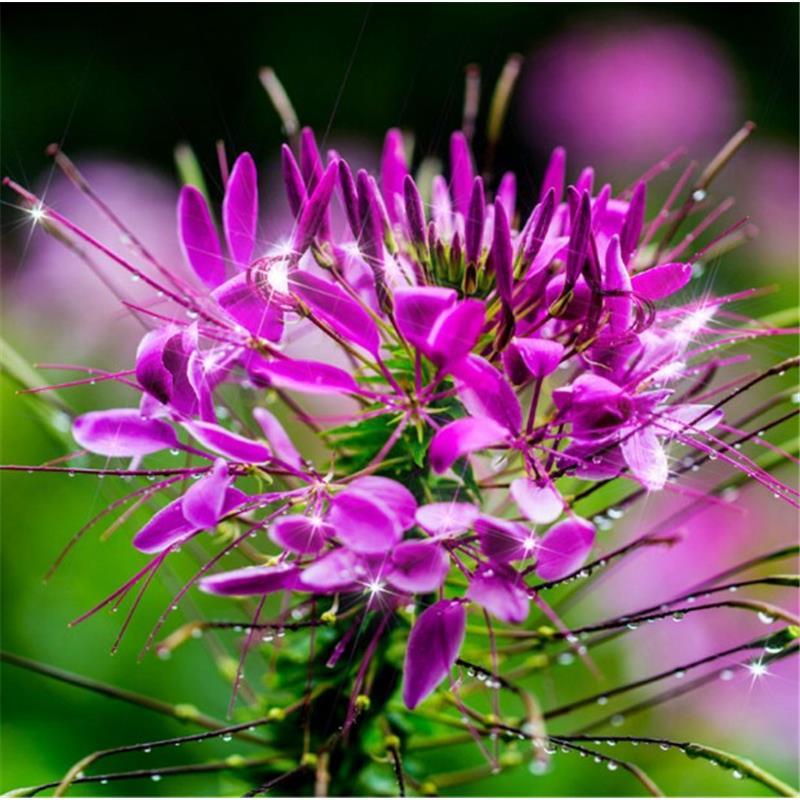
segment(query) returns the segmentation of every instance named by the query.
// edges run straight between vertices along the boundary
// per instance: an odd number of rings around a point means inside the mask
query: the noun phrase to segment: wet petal
[[[391,551],[391,564],[387,577],[390,584],[399,590],[410,593],[435,591],[442,585],[449,569],[449,560],[446,551],[435,543],[423,541],[408,541],[400,544]]]
[[[247,266],[250,262],[254,249],[258,215],[258,197],[256,168],[253,160],[249,153],[243,153],[237,158],[228,180],[222,207],[223,224],[229,251],[236,264]]]
[[[291,274],[289,280],[290,289],[316,315],[347,341],[360,346],[373,355],[378,355],[380,348],[380,335],[376,324],[370,315],[338,285],[322,279],[304,271],[296,271]]]
[[[257,421],[275,456],[287,464],[298,469],[303,469],[303,460],[280,421],[271,412],[264,408],[255,408],[252,415]]]
[[[299,571],[296,566],[288,564],[281,564],[273,566],[257,566],[247,567],[202,578],[199,583],[199,588],[206,593],[227,596],[238,596],[265,595],[283,589],[295,588]]]
[[[482,552],[492,561],[502,563],[530,558],[535,555],[538,544],[538,540],[535,536],[525,525],[512,521],[483,515],[476,520],[474,527],[478,535]]]
[[[214,423],[198,421],[182,423],[192,436],[205,447],[219,454],[240,462],[251,463],[262,463],[268,461],[271,457],[271,452],[266,445],[232,432]]]
[[[297,253],[303,254],[311,245],[317,235],[322,235],[327,227],[326,220],[333,191],[337,181],[338,173],[338,162],[332,160],[301,209],[292,239],[292,249]]]
[[[389,506],[378,499],[372,494],[355,489],[347,489],[332,500],[327,520],[335,529],[337,537],[348,547],[357,553],[372,554],[385,553],[397,543],[402,537],[403,530]]]
[[[210,528],[216,525],[221,515],[227,490],[233,479],[229,474],[227,462],[223,459],[217,459],[214,463],[211,472],[189,487],[183,496],[183,513],[186,519],[198,528]]]
[[[455,209],[465,216],[468,211],[474,176],[474,170],[471,152],[466,138],[462,132],[457,131],[452,134],[450,142],[450,170],[452,193]]]
[[[501,621],[513,624],[519,624],[525,621],[528,615],[530,601],[521,575],[510,567],[493,565],[479,569],[470,581],[467,597],[480,605]]]
[[[321,362],[302,360],[285,359],[277,361],[265,362],[254,365],[251,371],[254,376],[265,380],[274,387],[312,394],[358,393],[359,388],[353,377],[342,369]]]
[[[283,311],[275,300],[267,301],[257,289],[244,271],[243,271],[221,285],[212,293],[212,297],[231,318],[254,336],[272,341],[279,341],[283,331]]]
[[[366,571],[361,564],[357,555],[341,547],[315,560],[310,566],[304,569],[300,575],[300,584],[304,587],[318,593],[330,593],[349,590],[356,588],[358,580],[366,575]]]
[[[404,666],[403,701],[409,709],[415,708],[436,689],[449,673],[457,658],[464,638],[466,625],[466,613],[461,603],[450,600],[442,600],[427,608],[416,621],[409,636]]]
[[[291,515],[278,519],[271,527],[269,531],[269,537],[282,548],[298,553],[316,553],[323,549],[328,540],[334,533],[334,528],[319,519],[301,515]]]
[[[138,409],[113,409],[104,411],[89,412],[76,418],[73,423],[72,434],[75,440],[81,447],[90,452],[111,457],[121,457],[142,456],[168,448],[178,447],[179,443],[173,428],[167,423],[160,420],[143,418]]]
[[[365,476],[356,479],[349,483],[349,488],[373,495],[390,509],[399,525],[404,532],[415,524],[415,516],[417,505],[415,498],[405,486],[397,481],[388,478],[376,476]]]
[[[488,418],[514,433],[519,432],[522,422],[522,414],[520,404],[516,394],[500,372],[486,360],[478,356],[472,355],[462,360],[452,371],[457,380],[459,398],[469,413],[474,416]]]
[[[381,188],[390,219],[393,225],[398,221],[395,209],[395,196],[403,196],[403,183],[408,171],[402,134],[399,129],[393,128],[388,131],[385,137],[380,166]]]
[[[202,282],[212,288],[221,284],[225,279],[225,266],[218,237],[204,197],[194,186],[183,186],[178,201],[178,229],[180,242],[186,259]]]
[[[570,574],[581,567],[591,551],[595,537],[595,530],[593,525],[579,516],[564,521],[551,528],[540,542],[536,567],[536,574],[544,581],[558,580]]]
[[[409,343],[418,348],[423,348],[437,318],[444,311],[452,307],[457,299],[457,292],[452,289],[440,287],[414,287],[397,289],[394,293],[394,306],[396,322],[400,331]]]
[[[651,491],[657,491],[663,488],[668,476],[668,465],[666,453],[652,426],[647,426],[625,436],[621,442],[620,446],[624,459],[633,474],[642,484],[645,488]]]
[[[648,300],[653,301],[661,299],[671,295],[678,291],[688,284],[692,276],[692,268],[690,263],[669,263],[660,265],[634,275],[631,280],[633,291],[638,295]]]
[[[503,205],[498,198],[495,202],[494,233],[492,243],[492,264],[494,268],[498,293],[505,303],[511,304],[514,279],[513,272],[513,252],[508,215]]]
[[[510,493],[520,510],[527,518],[536,523],[543,524],[552,522],[559,517],[564,509],[564,502],[558,490],[553,486],[546,483],[540,483],[528,478],[519,478],[511,482]]]
[[[477,507],[470,503],[448,502],[440,502],[420,506],[416,513],[416,523],[432,536],[456,535],[470,529],[480,513]]]
[[[434,436],[429,449],[430,462],[435,472],[443,473],[459,458],[469,453],[502,444],[510,438],[509,430],[490,419],[479,419],[468,417],[454,421],[438,431]]]

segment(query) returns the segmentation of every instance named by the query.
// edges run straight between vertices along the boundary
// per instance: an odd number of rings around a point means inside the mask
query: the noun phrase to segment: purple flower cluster
[[[648,491],[661,490],[670,478],[670,442],[715,453],[712,429],[721,422],[721,410],[675,388],[679,381],[717,367],[721,361],[697,361],[714,348],[697,342],[724,299],[667,304],[693,277],[685,252],[693,236],[671,248],[654,245],[654,235],[669,218],[669,208],[645,223],[646,179],[616,196],[587,168],[567,186],[565,152],[554,151],[532,212],[521,212],[514,174],[503,175],[492,192],[476,170],[467,140],[459,131],[450,138],[450,173],[420,187],[411,173],[402,134],[388,132],[378,177],[352,168],[333,151],[323,158],[310,129],[300,135],[298,152],[282,148],[283,177],[294,224],[285,241],[266,245],[258,237],[259,204],[255,163],[248,153],[239,157],[225,180],[221,237],[207,200],[195,187],[184,186],[178,202],[178,230],[185,258],[198,279],[192,285],[165,268],[157,281],[120,256],[113,258],[181,312],[150,314],[155,326],[140,341],[129,383],[140,393],[139,406],[87,413],[74,420],[73,436],[83,450],[111,458],[132,459],[131,470],[159,451],[184,452],[201,465],[172,473],[150,491],[195,479],[135,534],[133,545],[154,558],[123,590],[152,573],[178,547],[232,517],[268,533],[276,554],[243,569],[198,575],[200,589],[218,595],[262,597],[281,590],[309,598],[348,594],[364,598],[364,611],[385,615],[422,609],[409,635],[402,696],[413,709],[446,678],[458,656],[470,603],[506,624],[523,624],[536,593],[529,576],[553,583],[580,572],[596,542],[595,524],[577,515],[560,479],[598,482],[624,475]],[[355,404],[351,425],[385,417],[391,431],[363,466],[349,473],[309,461],[272,411],[257,405],[233,425],[218,400],[229,384],[279,395],[307,423],[297,395],[348,396]],[[285,353],[286,331],[299,325],[318,327],[342,350],[350,369]],[[392,476],[392,454],[406,438],[418,446],[414,469],[427,490],[420,494]],[[91,238],[51,208],[37,204],[41,217],[79,240]],[[342,205],[348,228],[335,232],[329,211],[335,201]],[[269,491],[253,490],[254,480],[270,479]]]

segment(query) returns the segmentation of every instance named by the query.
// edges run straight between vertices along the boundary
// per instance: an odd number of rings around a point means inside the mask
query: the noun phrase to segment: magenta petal
[[[625,461],[633,474],[645,488],[651,491],[657,491],[663,489],[668,476],[668,466],[667,457],[663,447],[652,427],[648,426],[637,430],[622,439],[620,446]]]
[[[76,442],[87,451],[110,457],[123,457],[142,456],[168,448],[177,447],[179,443],[172,427],[166,422],[155,419],[144,419],[138,409],[114,409],[103,411],[90,412],[76,418],[73,423],[72,434]]]
[[[485,310],[482,300],[469,299],[460,302],[440,314],[435,321],[422,350],[440,367],[457,362],[471,351],[478,339],[485,323]]]
[[[630,329],[633,307],[631,296],[631,281],[622,258],[619,238],[615,235],[610,241],[607,249],[603,274],[603,289],[610,294],[605,299],[605,305],[609,312],[609,328],[614,335],[623,335]]]
[[[688,284],[692,276],[692,268],[690,263],[669,263],[660,265],[634,275],[631,280],[633,291],[638,295],[648,300],[655,301],[666,297],[678,291]]]
[[[562,200],[565,182],[566,166],[566,152],[563,147],[556,147],[552,152],[543,180],[540,193],[540,203],[552,188],[554,195],[555,204],[558,205]]]
[[[538,541],[529,529],[518,522],[483,515],[476,520],[474,527],[479,539],[482,553],[494,562],[505,563],[529,558],[535,555]]]
[[[409,636],[403,673],[403,700],[408,709],[413,709],[429,696],[448,675],[457,658],[464,638],[466,626],[466,613],[460,601],[442,600],[429,607],[419,616]]]
[[[216,459],[211,471],[201,479],[189,487],[183,497],[183,513],[187,520],[192,523],[198,528],[210,528],[216,525],[221,515],[227,489],[233,479],[229,474],[227,462],[223,459]]]
[[[394,224],[398,221],[395,209],[395,196],[403,196],[403,186],[405,177],[408,172],[402,133],[399,129],[393,128],[388,131],[385,137],[380,166],[381,188],[390,221]]]
[[[415,524],[415,517],[417,506],[416,500],[410,491],[402,484],[397,481],[388,478],[376,476],[365,476],[356,479],[349,483],[349,488],[371,494],[389,508],[401,529],[405,532]]]
[[[271,453],[268,447],[262,443],[247,438],[229,431],[214,423],[198,421],[182,423],[193,437],[203,445],[214,452],[240,462],[251,463],[262,463],[268,461],[271,457]]]
[[[183,186],[178,201],[178,227],[179,237],[185,257],[203,283],[212,288],[217,286],[225,280],[225,266],[218,237],[204,197],[194,186]]]
[[[510,171],[503,174],[497,189],[496,196],[496,200],[502,204],[507,217],[509,220],[513,219],[516,205],[517,182],[515,173]]]
[[[292,239],[292,249],[296,252],[302,254],[310,247],[315,237],[325,229],[325,222],[332,194],[337,181],[338,171],[338,161],[333,161],[329,165],[301,209]]]
[[[456,535],[471,529],[480,512],[477,507],[470,503],[448,502],[439,502],[421,506],[416,510],[416,523],[432,536],[439,536]]]
[[[498,198],[495,202],[494,229],[491,256],[495,274],[498,294],[506,304],[511,305],[514,280],[513,271],[513,249],[511,239],[511,234],[508,216],[504,206]]]
[[[450,169],[452,194],[456,210],[466,216],[468,208],[473,185],[474,171],[471,152],[466,138],[462,132],[457,131],[452,134],[450,142]]]
[[[646,184],[640,180],[634,189],[620,234],[621,251],[624,262],[628,265],[632,255],[636,249],[642,232],[646,207]]]
[[[521,575],[512,568],[505,566],[493,565],[478,570],[470,581],[467,597],[480,605],[501,621],[513,624],[519,624],[525,621],[528,615],[530,600]]]
[[[296,271],[291,274],[289,280],[290,289],[313,313],[347,341],[360,346],[376,357],[380,349],[380,335],[376,324],[370,315],[342,289],[337,285],[304,271]]]
[[[236,160],[227,183],[222,209],[223,223],[229,251],[234,261],[240,265],[249,265],[254,249],[258,215],[258,197],[256,168],[253,160],[249,153],[243,153]]]
[[[532,376],[538,378],[546,377],[554,372],[557,368],[565,351],[563,345],[553,340],[529,338],[514,338],[510,344],[516,351]]]
[[[291,515],[278,519],[270,528],[269,537],[282,548],[298,553],[317,553],[324,548],[327,541],[334,533],[332,526],[318,520],[303,515]]]
[[[558,524],[549,530],[540,542],[536,567],[536,574],[545,581],[558,580],[572,573],[583,565],[593,546],[595,537],[594,525],[579,517],[574,517]]]
[[[238,274],[218,287],[212,294],[213,298],[230,317],[254,336],[272,341],[280,341],[283,329],[283,312],[275,302],[268,302],[258,291],[246,272]]]
[[[142,552],[149,553],[161,552],[168,547],[181,541],[190,535],[206,527],[211,528],[215,527],[220,518],[249,501],[249,496],[230,486],[226,491],[218,519],[208,526],[199,526],[186,519],[183,505],[185,497],[179,498],[163,508],[134,536],[133,545]]]
[[[299,571],[296,566],[288,564],[280,564],[273,566],[251,566],[202,578],[199,583],[199,588],[206,593],[228,596],[240,596],[263,595],[283,589],[290,589],[295,587]]]
[[[385,553],[401,539],[403,531],[401,526],[388,505],[377,499],[374,495],[355,489],[347,489],[332,500],[327,520],[335,528],[337,537],[348,547],[357,553],[370,554],[378,554]]]
[[[254,408],[253,415],[261,428],[275,456],[287,464],[297,469],[303,469],[303,460],[280,421],[269,410],[262,408]]]
[[[312,394],[358,393],[359,388],[353,377],[342,369],[321,362],[285,359],[279,361],[265,362],[254,365],[251,371],[254,376],[265,380],[274,387]]]
[[[305,588],[318,593],[328,593],[352,590],[358,587],[358,580],[366,581],[367,573],[358,556],[344,548],[339,548],[317,559],[300,574],[300,585]]]
[[[457,380],[459,398],[469,413],[474,416],[488,418],[515,433],[519,431],[522,423],[522,414],[520,404],[516,394],[500,372],[486,360],[478,356],[472,355],[464,359],[452,370]]]
[[[517,478],[510,484],[510,493],[519,508],[526,517],[535,523],[546,524],[554,521],[560,516],[564,508],[564,502],[556,487],[544,483],[540,483],[528,478]]]
[[[457,299],[456,290],[442,287],[414,287],[397,289],[394,293],[394,305],[395,317],[399,330],[409,343],[415,347],[423,349],[434,323],[441,313],[454,305]]]
[[[459,458],[469,453],[507,442],[510,437],[508,429],[490,419],[480,419],[468,417],[454,421],[438,431],[434,436],[429,449],[430,462],[435,472],[443,473]]]
[[[435,591],[442,585],[449,569],[449,560],[446,551],[435,543],[423,541],[407,541],[398,545],[391,553],[391,565],[387,577],[390,584],[401,591],[410,593]]]

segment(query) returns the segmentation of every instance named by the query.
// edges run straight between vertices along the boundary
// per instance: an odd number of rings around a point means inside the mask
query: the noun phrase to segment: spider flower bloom
[[[73,436],[87,452],[133,461],[107,472],[163,478],[145,496],[170,492],[167,504],[134,535],[133,545],[154,558],[98,609],[151,577],[184,543],[214,534],[220,523],[234,522],[236,532],[178,593],[172,608],[195,586],[209,594],[257,599],[242,660],[259,626],[283,627],[287,608],[296,628],[333,624],[336,642],[325,663],[333,669],[348,650],[361,659],[347,679],[350,697],[342,728],[349,731],[361,709],[368,673],[396,621],[409,628],[401,698],[413,710],[445,682],[460,697],[453,669],[462,654],[469,615],[478,611],[494,654],[496,624],[504,637],[526,623],[534,606],[560,627],[550,638],[573,645],[574,637],[544,596],[548,590],[607,566],[603,526],[582,511],[583,499],[616,477],[633,488],[624,503],[664,488],[686,471],[672,452],[720,460],[795,505],[798,494],[732,445],[723,408],[738,389],[708,389],[713,374],[734,363],[721,348],[753,338],[753,327],[725,327],[727,298],[685,292],[692,277],[694,231],[676,244],[670,207],[647,219],[645,180],[619,195],[586,170],[570,185],[565,151],[555,150],[532,210],[518,208],[514,178],[503,175],[496,187],[483,181],[463,133],[452,134],[449,173],[418,186],[402,132],[389,131],[378,176],[351,166],[336,153],[322,154],[310,129],[302,131],[298,151],[283,148],[284,181],[294,221],[282,248],[263,247],[255,233],[259,199],[253,159],[240,154],[227,179],[220,213],[192,188],[182,189],[177,211],[179,237],[195,282],[169,287],[152,275],[139,275],[154,292],[161,292],[175,312],[152,315],[152,329],[140,341],[131,371],[119,375],[138,398],[126,408],[92,412],[74,419]],[[287,354],[287,329],[317,328],[343,353],[342,366]],[[331,459],[312,459],[263,402],[264,394],[283,401],[298,420],[322,440]],[[305,409],[307,397],[350,397],[355,409],[331,427]],[[46,204],[40,208],[45,224],[92,247],[106,247]],[[163,450],[187,453],[192,466],[162,471],[147,461]],[[280,592],[283,610],[274,622],[259,623],[265,601]],[[349,228],[340,235],[331,225],[331,205],[340,203]],[[694,193],[680,211],[686,217],[703,208]],[[233,552],[243,565],[220,570],[220,557]],[[233,413],[225,403],[235,389],[245,400]],[[138,269],[117,254],[119,266],[139,276]],[[13,188],[30,204],[39,200],[17,185]],[[647,534],[613,559],[649,541]],[[767,336],[783,331],[766,327],[755,332]]]

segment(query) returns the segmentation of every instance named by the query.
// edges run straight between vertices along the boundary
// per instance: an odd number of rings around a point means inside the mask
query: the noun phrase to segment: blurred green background
[[[704,4],[631,7],[533,4],[411,5],[5,5],[1,36],[2,172],[26,184],[46,185],[49,165],[42,151],[50,141],[60,141],[73,157],[113,159],[159,171],[173,182],[172,151],[179,140],[192,143],[214,186],[214,141],[223,138],[230,152],[250,150],[260,162],[273,161],[281,139],[280,126],[256,77],[259,66],[274,66],[304,123],[374,154],[387,127],[397,125],[415,132],[417,154],[446,156],[447,136],[460,124],[464,65],[474,61],[484,70],[484,100],[510,51],[533,57],[575,27],[610,27],[624,37],[639,26],[688,26],[714,44],[736,89],[736,125],[745,119],[757,120],[759,156],[794,153],[777,172],[782,185],[745,171],[738,173],[746,183],[745,212],[771,208],[770,218],[755,220],[770,235],[760,249],[735,252],[715,274],[715,286],[732,290],[753,284],[752,253],[759,252],[758,285],[778,282],[784,290],[777,297],[759,299],[747,312],[758,315],[785,306],[797,295],[796,216],[798,84],[797,5],[762,4],[727,6]],[[178,578],[165,571],[166,585],[153,584],[116,657],[107,655],[119,624],[118,615],[102,614],[74,630],[65,625],[123,582],[141,562],[128,544],[136,519],[103,543],[91,532],[47,586],[40,580],[67,537],[124,490],[109,480],[5,473],[2,477],[2,644],[5,649],[172,702],[192,702],[213,715],[224,716],[228,687],[199,643],[190,643],[168,662],[135,658],[152,622],[168,602]],[[189,730],[157,715],[2,666],[1,790],[60,777],[75,760],[97,748],[179,734]],[[25,293],[11,295],[8,287],[30,269],[37,244],[5,198],[3,214],[4,337],[29,361],[51,361],[51,352],[66,353],[77,332],[52,323],[45,311],[51,284],[42,279]],[[463,793],[512,795],[627,794],[639,791],[630,778],[572,757],[556,757],[556,769],[541,777],[522,769],[459,789]],[[2,379],[2,463],[38,464],[67,452],[64,443],[42,425],[34,407]],[[761,791],[755,783],[740,784],[708,765],[641,748],[636,758],[670,794],[731,795]],[[526,65],[504,135],[498,164],[519,171],[522,197],[531,197],[549,145],[530,131]],[[245,789],[228,777],[206,776],[116,787],[131,794],[237,794]],[[684,704],[682,712],[710,744],[752,746],[746,728],[721,732]],[[782,745],[763,741],[754,744],[764,764],[791,781],[796,771],[795,756]],[[94,387],[71,391],[67,398],[76,409],[112,404],[125,394]],[[614,163],[617,183],[629,181],[665,154],[655,150],[648,161]],[[434,769],[475,763],[475,751],[467,748],[436,755]],[[239,745],[212,742],[198,745],[192,757],[212,759],[243,751]],[[100,327],[89,351],[116,364],[133,356],[133,347],[110,356]],[[618,650],[600,663],[611,678],[634,673]],[[95,299],[90,295],[72,300],[77,318],[92,316]],[[114,760],[113,770],[146,766],[138,756]],[[793,342],[771,344],[765,357],[790,355]],[[676,105],[668,110],[665,124],[697,111]],[[770,219],[788,214],[790,230],[770,228]],[[80,793],[107,794],[110,787],[85,786]],[[648,731],[648,716],[630,730]],[[714,97],[703,113],[715,115]],[[149,756],[165,764],[168,753]]]

